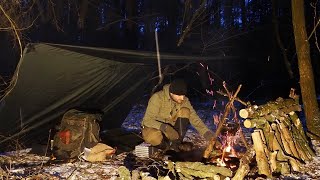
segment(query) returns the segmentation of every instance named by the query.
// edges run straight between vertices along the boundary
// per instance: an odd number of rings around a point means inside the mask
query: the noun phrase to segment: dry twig
[[[320,50],[318,42],[316,29],[320,23],[320,17],[319,19],[316,23],[317,11],[317,9],[316,9],[318,1],[318,0],[313,4],[312,2],[311,5],[314,9],[314,29],[313,29],[311,34],[309,36],[308,40],[310,39],[314,32],[315,42],[315,44],[319,52],[320,52]]]

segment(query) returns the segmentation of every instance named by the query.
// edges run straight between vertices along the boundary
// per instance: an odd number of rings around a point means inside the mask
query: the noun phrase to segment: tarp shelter
[[[142,94],[146,84],[150,79],[153,73],[157,71],[157,66],[156,53],[113,49],[86,47],[54,44],[39,43],[26,46],[23,56],[15,73],[18,78],[15,86],[9,94],[0,101],[0,144],[16,138],[26,136],[25,140],[35,139],[46,132],[44,136],[48,135],[49,129],[53,128],[67,110],[76,107],[89,110],[98,110],[104,113],[102,125],[105,128],[109,128],[120,127],[131,108],[135,100]],[[162,63],[184,63],[199,60],[199,57],[173,55],[161,54]],[[201,57],[202,60],[218,59],[219,58]]]

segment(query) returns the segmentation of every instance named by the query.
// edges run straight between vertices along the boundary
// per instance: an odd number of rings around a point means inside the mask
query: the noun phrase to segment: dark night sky
[[[128,1],[124,0],[120,1],[89,1],[88,6],[78,3],[73,4],[59,3],[52,9],[49,4],[43,3],[42,7],[48,14],[42,13],[32,28],[23,32],[23,39],[25,44],[31,42],[45,42],[127,49],[155,51],[154,29],[158,31],[161,52],[174,52],[180,54],[227,56],[240,57],[230,62],[220,62],[210,63],[209,67],[215,74],[216,84],[224,80],[235,86],[241,82],[247,89],[245,96],[257,90],[263,94],[274,88],[284,87],[285,91],[291,86],[298,87],[299,79],[292,26],[290,0],[274,1],[281,39],[284,45],[294,73],[294,79],[289,79],[284,64],[282,53],[276,41],[272,13],[272,0],[249,0],[237,1],[227,0],[223,1],[217,0],[207,0],[204,9],[199,9],[200,1],[194,0],[187,6],[184,1],[163,0],[159,1],[144,0]],[[0,72],[3,77],[11,76],[19,56],[17,46],[13,44],[11,33],[0,32],[0,37],[3,41],[0,45]],[[315,44],[315,39],[311,37],[310,42],[316,82],[318,82],[320,74],[319,52]],[[307,1],[305,6],[307,30],[309,34],[314,27],[313,22],[314,10]],[[185,37],[181,46],[177,48],[177,43],[190,21],[192,29]],[[38,8],[33,8],[33,18],[39,14]],[[28,1],[24,1],[24,6],[29,7]],[[193,16],[198,12],[199,16],[193,20]],[[21,24],[29,24],[23,19]],[[319,14],[319,2],[316,10]],[[54,9],[54,16],[49,12]],[[320,33],[318,27],[316,32]]]

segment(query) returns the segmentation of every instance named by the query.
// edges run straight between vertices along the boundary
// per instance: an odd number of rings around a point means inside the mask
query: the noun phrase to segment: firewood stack
[[[258,173],[271,178],[273,173],[289,174],[292,171],[299,171],[301,164],[306,161],[310,161],[315,154],[310,147],[301,122],[296,113],[298,111],[302,111],[297,98],[291,98],[287,99],[279,98],[275,101],[271,101],[263,105],[258,106],[256,105],[240,110],[239,115],[245,119],[244,124],[245,128],[255,128],[253,133],[252,133],[253,147],[248,150],[247,158],[245,154],[240,162],[240,166],[236,174],[233,179],[242,179],[248,172],[248,164],[253,158],[255,153],[258,168]]]

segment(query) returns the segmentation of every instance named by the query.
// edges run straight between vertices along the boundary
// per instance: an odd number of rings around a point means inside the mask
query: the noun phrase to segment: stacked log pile
[[[293,171],[299,171],[301,164],[307,161],[310,161],[315,154],[310,147],[301,122],[296,113],[298,111],[302,111],[297,99],[291,98],[287,99],[279,98],[275,101],[271,101],[263,105],[258,106],[256,105],[240,110],[239,115],[245,119],[244,124],[245,128],[255,128],[252,134],[253,146],[243,158],[240,162],[240,166],[236,174],[233,179],[242,179],[248,172],[248,163],[253,159],[255,154],[259,174],[271,177],[273,173],[289,174]]]

